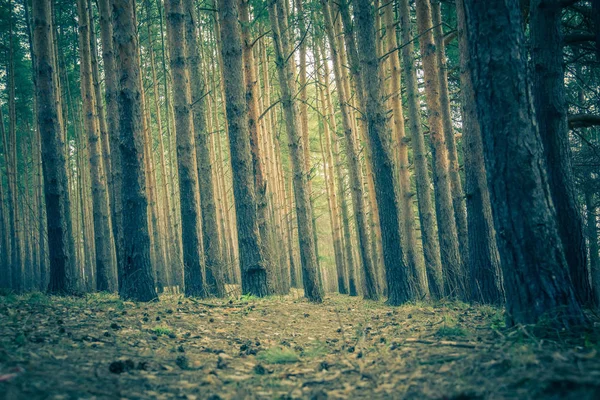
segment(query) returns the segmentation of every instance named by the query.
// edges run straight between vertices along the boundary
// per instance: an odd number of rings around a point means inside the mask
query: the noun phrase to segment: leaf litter
[[[417,303],[396,307],[341,295],[329,295],[320,306],[305,301],[298,290],[291,295],[260,299],[245,297],[227,300],[199,300],[165,294],[158,303],[125,302],[110,294],[94,294],[79,298],[48,297],[40,294],[0,296],[0,398],[13,399],[291,399],[300,398],[323,399],[387,398],[428,399],[600,399],[600,323],[595,316],[592,330],[574,333],[558,332],[539,326],[504,327],[502,310],[487,306],[471,306],[457,302]]]

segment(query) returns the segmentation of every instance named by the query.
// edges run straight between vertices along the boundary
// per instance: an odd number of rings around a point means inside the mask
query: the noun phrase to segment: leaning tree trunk
[[[371,146],[377,203],[379,209],[383,248],[384,263],[388,288],[388,305],[398,305],[404,303],[413,297],[413,292],[409,279],[410,274],[404,262],[403,252],[400,245],[399,218],[394,186],[395,185],[389,144],[385,143],[390,138],[385,109],[383,105],[383,91],[381,85],[379,71],[379,60],[377,54],[375,42],[376,36],[373,15],[373,10],[369,0],[357,0],[354,6],[354,15],[356,24],[358,41],[358,48],[362,49],[360,56],[360,70],[365,92],[365,110],[368,127],[368,138]]]
[[[123,212],[122,222],[123,234],[122,272],[119,293],[122,298],[138,301],[150,301],[157,298],[154,284],[150,259],[150,240],[148,228],[146,186],[144,156],[143,110],[141,100],[142,87],[140,78],[139,50],[135,12],[132,2],[125,0],[112,0],[112,14],[114,38],[114,48],[119,60],[116,77],[121,84],[116,97],[118,101],[120,136],[119,137],[119,147],[121,162],[121,205]]]
[[[467,211],[470,289],[469,295],[470,301],[501,305],[504,301],[500,262],[497,245],[496,233],[494,229],[491,206],[483,154],[483,146],[480,129],[475,107],[475,94],[473,90],[470,65],[470,57],[467,39],[464,10],[464,0],[457,0],[456,4],[461,71],[460,70],[462,115],[463,121],[463,140],[465,148],[464,154],[466,203]]]
[[[531,51],[534,104],[546,160],[549,183],[553,201],[557,214],[559,231],[576,295],[584,303],[593,302],[586,261],[586,248],[583,233],[583,222],[575,190],[568,136],[567,107],[564,86],[563,57],[561,22],[563,1],[555,0],[531,0],[530,13]]]
[[[117,274],[114,256],[115,249],[109,208],[108,189],[103,159],[102,140],[99,129],[95,95],[93,86],[92,69],[90,49],[90,23],[86,0],[77,0],[77,4],[79,28],[80,75],[81,94],[83,101],[84,124],[88,139],[88,146],[92,192],[94,237],[96,252],[96,288],[100,291],[117,292]]]
[[[210,134],[207,130],[205,104],[207,89],[202,75],[199,43],[198,42],[199,28],[193,0],[184,0],[184,8],[186,16],[186,40],[191,82],[191,95],[193,119],[195,134],[196,153],[200,193],[200,201],[202,217],[203,243],[206,267],[206,283],[208,293],[222,298],[225,294],[223,275],[224,265],[219,245],[217,214],[214,196],[214,183],[208,138]]]
[[[72,294],[76,291],[74,244],[67,172],[66,154],[59,122],[53,71],[55,67],[52,53],[51,16],[50,3],[44,0],[33,0],[32,7],[34,24],[33,29],[33,34],[35,57],[35,72],[37,111],[37,120],[41,140],[48,237],[50,268],[48,291],[52,293]]]
[[[256,197],[254,185],[253,169],[244,85],[241,35],[238,19],[238,12],[235,0],[219,0],[220,31],[222,40],[221,49],[223,60],[223,68],[222,73],[226,98],[226,110],[229,132],[234,198],[237,222],[240,266],[242,271],[242,293],[263,297],[268,294],[266,257],[259,232]]]
[[[498,243],[505,281],[507,321],[508,325],[537,323],[541,318],[550,318],[550,322],[558,327],[569,327],[583,323],[586,319],[574,293],[560,237],[546,171],[543,149],[532,106],[525,54],[525,38],[522,30],[518,0],[489,1],[465,0],[466,22],[477,114],[481,130],[494,220],[498,233]]]
[[[275,50],[276,65],[279,78],[281,97],[289,143],[291,163],[292,167],[297,219],[303,282],[306,297],[310,300],[316,302],[322,302],[322,295],[318,277],[318,267],[316,255],[316,245],[313,234],[312,210],[308,188],[307,175],[303,150],[303,142],[297,124],[297,111],[293,96],[293,77],[291,73],[291,64],[284,54],[280,36],[281,34],[274,2],[268,7]]]

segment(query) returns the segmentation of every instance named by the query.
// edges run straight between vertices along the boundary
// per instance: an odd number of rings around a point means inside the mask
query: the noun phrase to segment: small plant
[[[299,361],[299,357],[293,350],[285,348],[279,347],[273,347],[261,352],[257,355],[257,359],[271,364],[279,364],[294,363]]]
[[[26,302],[31,305],[45,305],[49,303],[49,299],[47,295],[43,293],[39,292],[34,292],[29,294],[26,298]]]
[[[168,327],[163,325],[164,326],[158,326],[152,329],[153,333],[157,336],[167,336],[172,334],[173,333],[172,329]]]

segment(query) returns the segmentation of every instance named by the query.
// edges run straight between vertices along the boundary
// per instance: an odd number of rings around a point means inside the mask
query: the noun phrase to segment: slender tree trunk
[[[165,0],[167,20],[167,33],[173,82],[173,98],[175,114],[175,128],[177,147],[177,161],[179,176],[180,200],[185,290],[186,296],[206,296],[200,248],[200,220],[198,174],[191,108],[192,103],[190,90],[189,67],[186,55],[185,35],[185,14],[182,0]]]
[[[438,231],[443,268],[445,291],[446,296],[462,298],[465,294],[460,253],[458,239],[449,173],[448,158],[444,134],[440,97],[439,68],[433,33],[430,0],[417,0],[417,21],[425,84],[425,92],[428,109],[428,120],[433,160],[433,169]]]
[[[100,27],[102,46],[102,57],[104,69],[105,94],[106,112],[106,120],[109,133],[110,148],[112,149],[110,156],[110,170],[113,175],[109,178],[112,182],[112,195],[111,199],[113,236],[115,240],[117,267],[119,282],[122,280],[123,268],[122,262],[123,252],[123,239],[122,234],[123,230],[121,193],[122,179],[121,153],[119,149],[119,111],[117,97],[118,92],[117,69],[114,50],[113,39],[113,28],[111,22],[111,13],[110,0],[98,0],[98,6],[100,17]]]
[[[364,202],[363,182],[356,136],[352,129],[351,117],[348,108],[348,95],[344,86],[340,56],[338,52],[338,42],[333,30],[333,20],[328,2],[322,1],[325,20],[325,26],[329,41],[334,69],[334,73],[342,117],[345,141],[345,147],[349,171],[352,199],[359,243],[358,247],[364,273],[365,299],[377,300],[379,296],[374,268],[369,250],[369,239],[367,221]]]
[[[469,249],[470,301],[502,305],[504,301],[500,261],[497,245],[496,233],[494,227],[483,153],[483,144],[475,107],[475,93],[473,89],[470,65],[471,59],[468,46],[464,8],[464,0],[457,0],[456,5],[461,69],[460,73],[463,132],[466,199]]]
[[[298,231],[302,269],[303,284],[306,298],[317,303],[322,301],[322,290],[319,283],[318,272],[318,265],[316,255],[316,245],[313,234],[312,211],[303,152],[303,141],[297,125],[297,108],[293,99],[293,77],[289,60],[284,52],[280,37],[281,33],[274,2],[269,7],[269,13],[275,50],[276,64],[280,83],[281,101],[283,107],[289,144],[294,184],[294,191],[296,203],[296,213],[298,221]]]
[[[44,181],[44,188],[48,226],[49,253],[50,265],[50,277],[48,289],[51,293],[73,294],[76,289],[74,258],[74,241],[72,233],[72,223],[69,197],[66,159],[60,125],[59,125],[53,69],[55,68],[52,52],[51,15],[49,3],[43,0],[34,0],[32,6],[34,26],[33,31],[35,58],[35,70],[37,117],[41,140]]]
[[[208,293],[222,298],[225,294],[223,278],[223,266],[218,240],[218,228],[216,207],[214,197],[214,188],[212,166],[210,160],[210,156],[206,118],[205,104],[206,88],[201,69],[202,63],[200,56],[199,39],[199,29],[193,0],[184,0],[184,9],[186,17],[186,40],[190,72],[190,76],[192,109],[195,135],[196,152],[200,190],[200,200],[202,216],[203,243],[206,266],[206,283]]]
[[[575,190],[568,136],[567,107],[564,85],[562,32],[561,34],[562,0],[531,0],[530,8],[531,52],[534,104],[547,165],[547,171],[552,198],[557,214],[559,232],[576,295],[582,303],[591,303],[593,299],[587,268],[585,240],[583,234],[583,222]]]
[[[5,245],[6,253],[4,254],[6,262],[3,264],[6,271],[6,288],[13,288],[13,271],[12,260],[13,256],[12,251],[13,242],[15,227],[14,229],[13,206],[12,188],[10,180],[11,173],[10,160],[6,156],[5,161],[6,175],[8,179],[8,192],[6,198],[6,217],[7,221],[5,226],[6,228],[5,236],[3,236]],[[4,119],[2,111],[2,107],[0,107],[0,133],[2,134],[3,148],[3,154],[9,154],[8,142],[4,125]],[[4,196],[1,197],[3,201],[2,206],[4,209]]]
[[[415,280],[419,287],[421,293],[429,293],[427,285],[426,276],[423,272],[424,264],[422,253],[417,250],[415,227],[415,221],[412,201],[414,194],[411,190],[410,183],[411,178],[409,169],[408,144],[405,133],[404,117],[402,104],[400,60],[397,51],[398,45],[395,24],[393,2],[385,8],[386,36],[388,40],[387,47],[391,75],[390,80],[390,97],[392,112],[392,125],[395,143],[392,143],[392,149],[397,149],[399,184],[399,194],[401,225],[401,232],[408,265]]]
[[[535,120],[531,101],[525,54],[525,39],[522,29],[518,0],[487,2],[465,0],[466,22],[473,77],[473,88],[476,95],[476,108],[484,145],[484,153],[495,225],[500,233],[498,244],[504,274],[508,325],[537,323],[541,318],[548,317],[550,323],[560,328],[583,324],[586,319],[575,296],[561,242],[544,162],[543,146]]]
[[[397,203],[395,194],[391,155],[389,151],[389,143],[385,143],[389,136],[389,128],[383,103],[383,93],[379,76],[379,60],[377,54],[375,42],[375,30],[372,7],[368,0],[358,0],[354,7],[354,14],[357,30],[358,44],[362,51],[360,55],[360,72],[365,93],[365,109],[368,127],[368,136],[373,156],[373,166],[375,182],[375,189],[381,224],[384,261],[388,291],[388,305],[398,305],[404,303],[412,298],[414,294],[409,281],[410,274],[404,262],[403,253],[400,243],[399,220]]]
[[[79,26],[80,74],[81,93],[83,102],[85,129],[88,137],[88,148],[90,160],[93,208],[94,232],[96,251],[96,265],[97,291],[117,292],[117,272],[113,261],[114,253],[114,244],[110,216],[106,177],[103,164],[102,139],[100,135],[98,124],[98,116],[96,112],[96,101],[94,92],[90,48],[90,23],[86,0],[78,0],[77,5]]]
[[[148,226],[144,154],[143,111],[141,100],[142,90],[140,77],[139,48],[134,3],[127,0],[111,0],[114,41],[114,49],[119,60],[117,74],[120,86],[117,92],[120,131],[119,144],[121,163],[121,204],[123,215],[122,225],[123,229],[122,280],[119,287],[119,293],[122,298],[138,301],[150,301],[157,298],[152,275],[152,267],[150,261],[150,240]]]
[[[222,40],[221,49],[223,60],[223,68],[222,73],[226,98],[226,110],[229,129],[229,137],[233,180],[234,200],[236,209],[240,263],[242,274],[242,293],[260,296],[268,295],[266,258],[259,231],[259,218],[257,214],[257,202],[253,177],[253,169],[248,119],[246,115],[247,109],[244,96],[244,85],[241,32],[238,22],[238,11],[235,0],[219,0],[220,31]]]
[[[444,138],[447,150],[448,160],[448,171],[451,188],[452,202],[454,210],[460,253],[463,266],[463,275],[466,271],[466,269],[469,265],[468,232],[465,199],[459,172],[458,154],[451,114],[448,84],[448,78],[443,29],[442,27],[441,4],[441,0],[436,0],[432,2],[432,16],[434,29],[433,32],[438,64],[438,71],[440,86],[440,101]],[[466,285],[466,281],[463,277],[463,284]]]

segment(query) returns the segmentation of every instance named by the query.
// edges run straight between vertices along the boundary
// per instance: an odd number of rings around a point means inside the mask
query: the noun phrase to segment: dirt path
[[[440,399],[515,398],[600,399],[600,327],[572,339],[561,332],[544,332],[533,327],[503,328],[501,311],[490,307],[471,307],[458,303],[433,305],[419,304],[395,308],[346,296],[330,295],[321,306],[308,303],[297,294],[293,296],[257,300],[245,298],[223,302],[196,302],[174,296],[164,298],[160,303],[136,304],[105,295],[92,295],[82,298],[51,298],[38,294],[21,297],[0,296],[0,382],[0,399],[191,399],[294,398],[333,399],[378,398]]]

